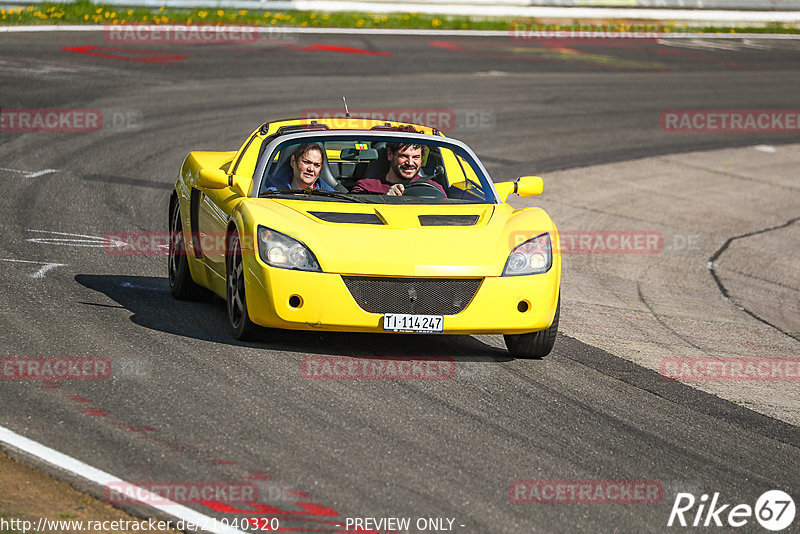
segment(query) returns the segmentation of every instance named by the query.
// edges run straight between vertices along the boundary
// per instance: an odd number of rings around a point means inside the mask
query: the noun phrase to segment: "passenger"
[[[418,174],[422,165],[423,145],[409,142],[395,142],[387,144],[386,157],[390,164],[386,177],[380,178],[366,178],[359,180],[351,190],[351,193],[361,193],[384,194],[392,196],[402,196],[407,185],[416,181],[421,180],[433,184],[445,194],[443,187],[436,182],[426,180]]]
[[[266,191],[285,190],[317,189],[323,191],[334,191],[334,189],[324,181],[318,179],[324,162],[323,155],[323,147],[317,143],[305,143],[298,146],[290,157],[291,174],[288,173],[284,176],[274,176],[271,180],[272,184]]]

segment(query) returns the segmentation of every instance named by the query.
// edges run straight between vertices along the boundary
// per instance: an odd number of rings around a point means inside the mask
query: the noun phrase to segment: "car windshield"
[[[429,139],[379,136],[367,134],[348,136],[295,138],[279,144],[268,154],[264,153],[258,196],[264,198],[287,198],[318,201],[347,201],[392,204],[443,204],[494,203],[494,193],[482,168],[470,153],[459,146],[433,137]],[[318,179],[312,187],[300,185],[293,179],[305,171],[298,168],[298,160],[310,161],[305,155],[310,142],[314,160],[322,158]],[[398,189],[392,185],[402,183],[401,194],[396,194]]]

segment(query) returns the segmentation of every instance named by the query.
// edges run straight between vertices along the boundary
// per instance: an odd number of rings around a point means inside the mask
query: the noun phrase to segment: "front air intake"
[[[455,315],[465,309],[479,288],[483,279],[443,279],[370,277],[342,276],[343,281],[355,300],[362,309],[371,313],[399,313],[433,315]]]

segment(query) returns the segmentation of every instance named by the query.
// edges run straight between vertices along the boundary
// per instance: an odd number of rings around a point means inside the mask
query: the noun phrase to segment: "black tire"
[[[250,320],[246,302],[244,272],[240,241],[238,233],[234,231],[227,236],[226,262],[226,305],[228,321],[231,327],[233,336],[237,339],[247,341],[263,338],[266,330]]]
[[[209,297],[210,292],[196,283],[192,280],[187,258],[187,254],[182,227],[179,202],[176,200],[170,213],[170,231],[168,265],[168,276],[170,291],[173,297],[179,300],[205,300]]]
[[[558,327],[560,312],[560,295],[558,301],[553,321],[550,327],[544,330],[525,334],[509,335],[504,335],[505,344],[509,352],[515,357],[535,359],[540,359],[546,356],[551,352],[555,342]]]

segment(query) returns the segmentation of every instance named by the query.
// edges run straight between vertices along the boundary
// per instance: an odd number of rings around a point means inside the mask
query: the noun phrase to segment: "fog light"
[[[530,303],[527,301],[523,300],[518,303],[517,308],[520,313],[524,313],[530,310]]]
[[[289,299],[289,303],[290,307],[294,308],[298,308],[302,307],[303,301],[301,297],[297,295],[292,295]]]

